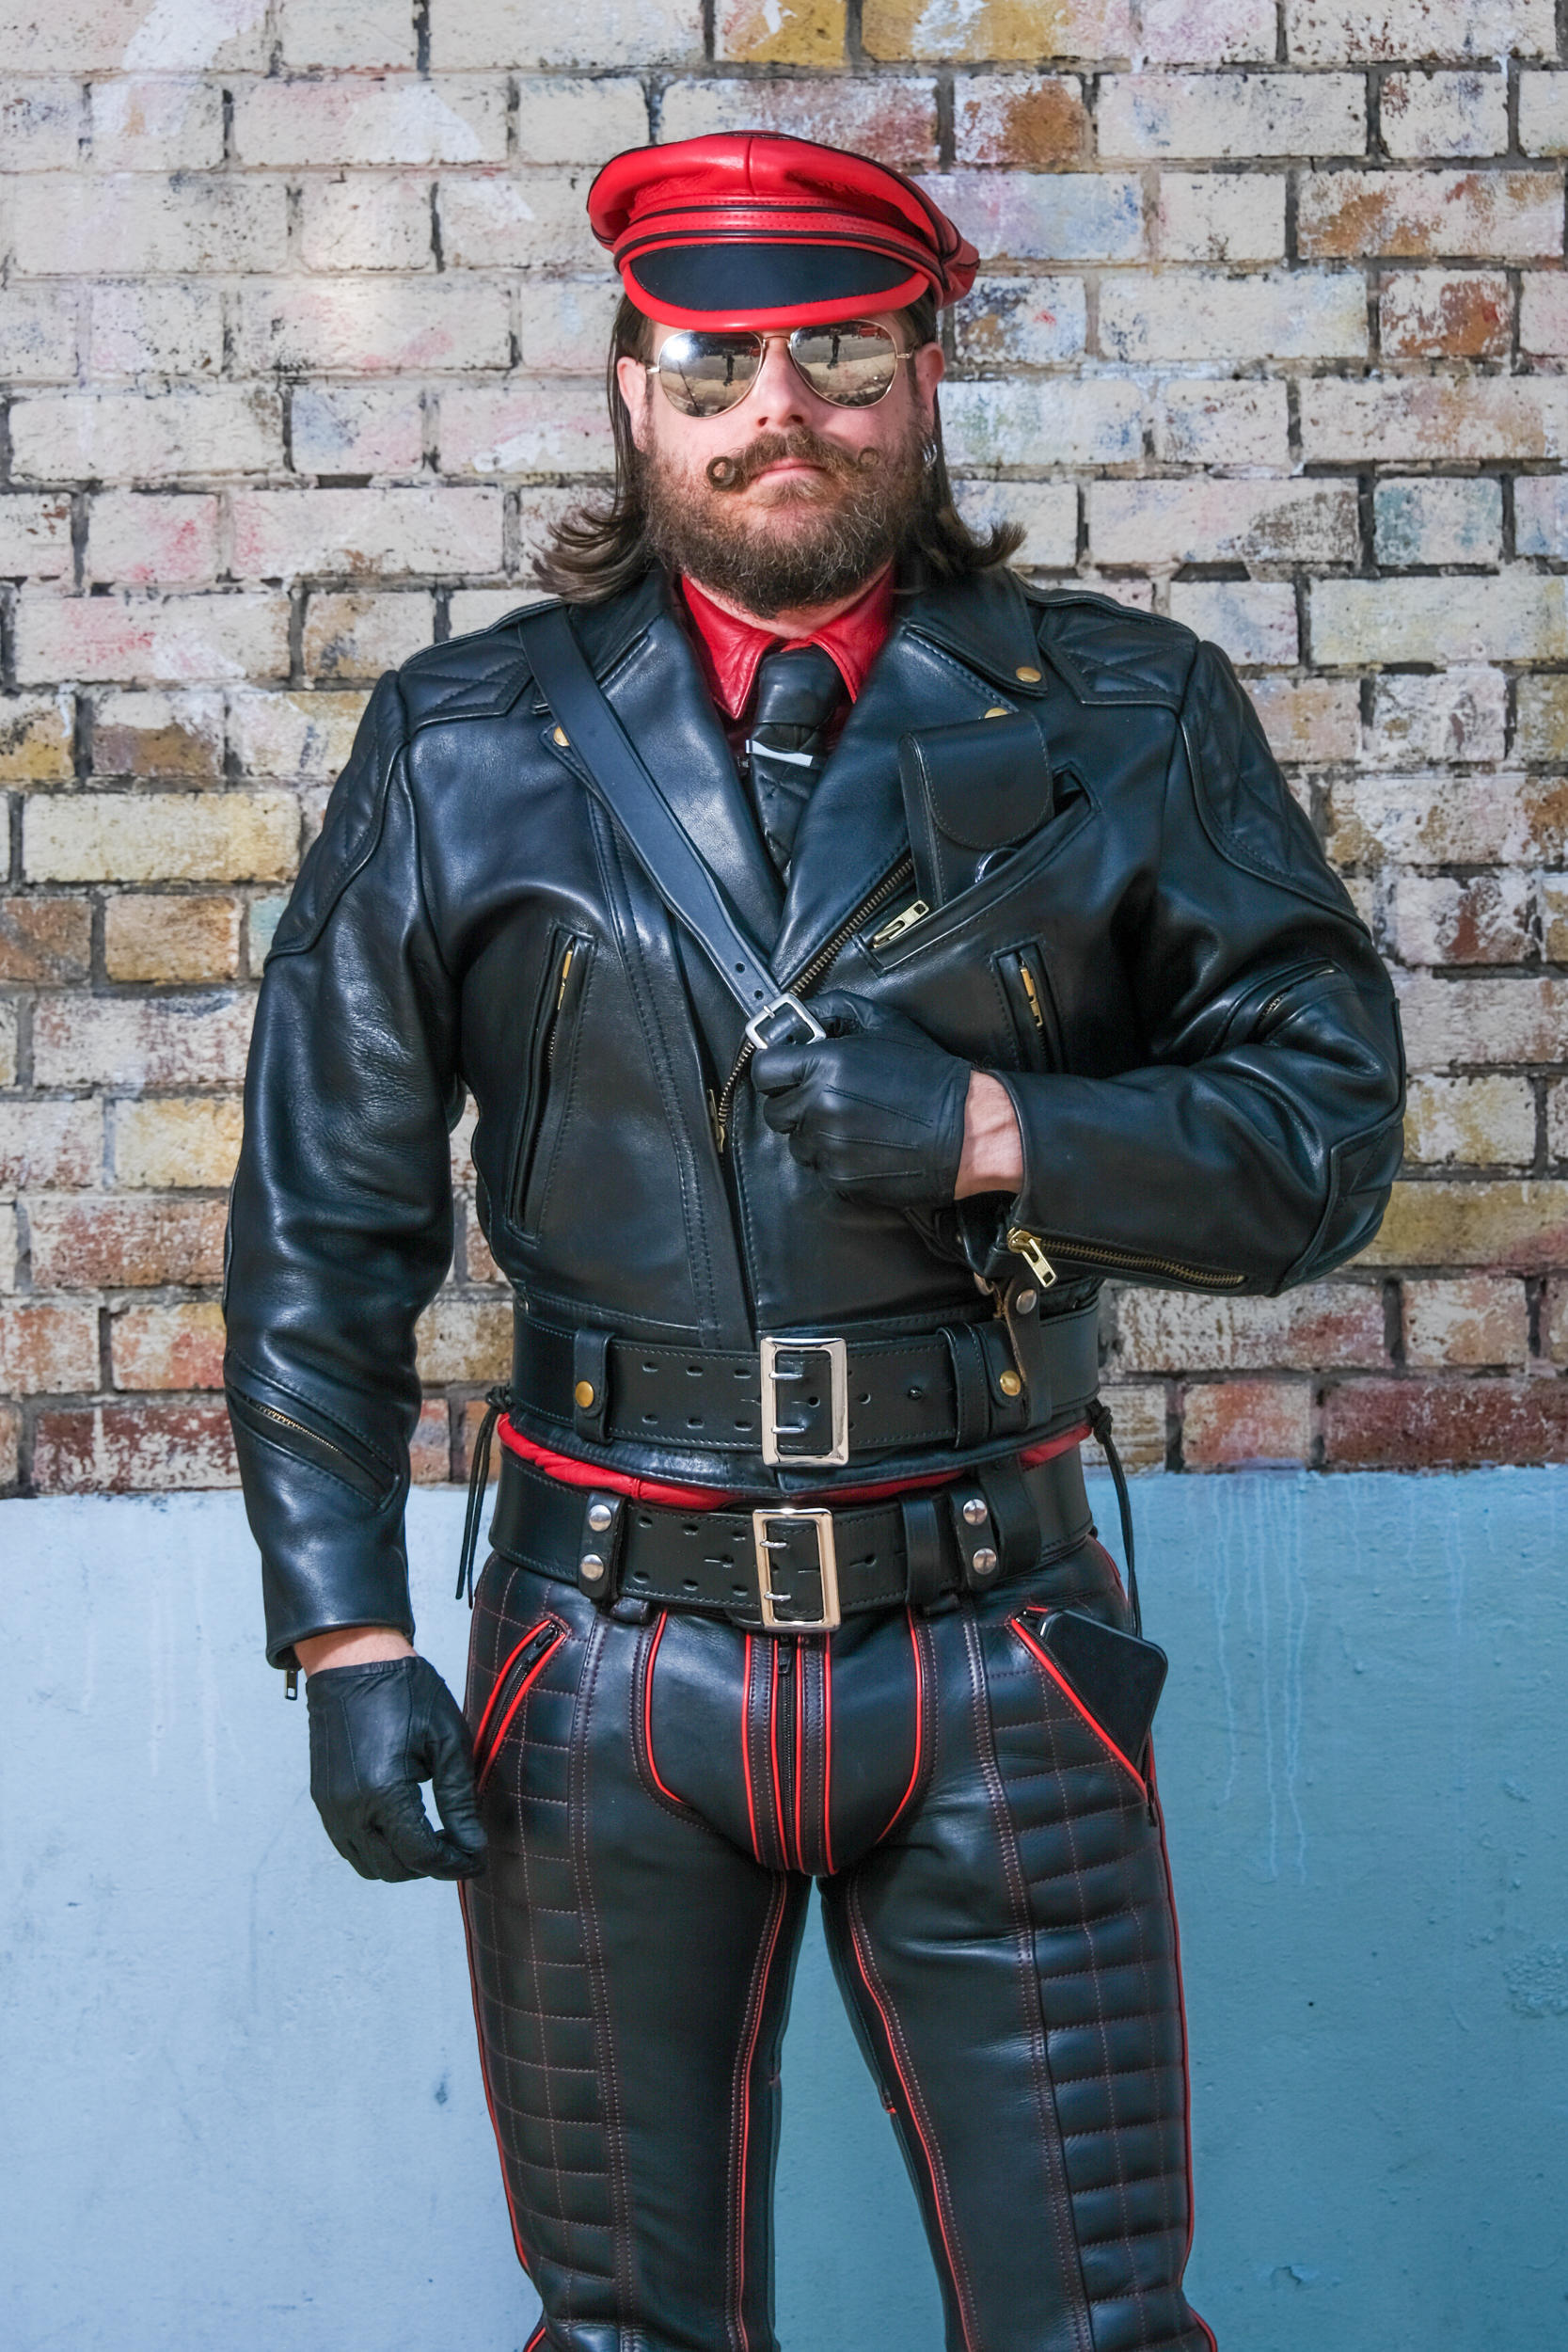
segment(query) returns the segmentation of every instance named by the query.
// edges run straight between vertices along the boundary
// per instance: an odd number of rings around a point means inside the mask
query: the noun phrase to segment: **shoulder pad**
[[[531,679],[531,670],[518,642],[515,625],[525,612],[541,610],[556,599],[538,599],[482,629],[432,647],[411,658],[397,674],[411,734],[432,724],[454,721],[499,717],[509,710]]]
[[[1192,629],[1164,617],[1148,613],[1090,590],[1073,589],[1030,596],[1037,615],[1039,647],[1082,701],[1089,703],[1156,704],[1177,709],[1182,701],[1198,641]]]
[[[389,778],[404,741],[404,713],[395,677],[389,674],[381,678],[361,719],[351,755],[329,795],[321,831],[307,852],[287,906],[276,930],[266,961],[303,951],[314,944],[343,890],[372,855],[382,833]]]

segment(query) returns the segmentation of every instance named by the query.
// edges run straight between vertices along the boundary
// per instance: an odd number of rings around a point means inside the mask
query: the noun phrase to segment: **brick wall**
[[[216,1286],[251,996],[269,933],[374,675],[421,645],[484,622],[521,599],[540,531],[609,453],[598,376],[613,288],[582,215],[592,168],[620,146],[753,121],[867,148],[927,178],[983,250],[981,279],[952,325],[946,433],[968,501],[1026,519],[1025,563],[1172,613],[1224,642],[1246,672],[1287,771],[1399,972],[1414,1073],[1406,1173],[1379,1243],[1340,1279],[1274,1303],[1123,1294],[1108,1311],[1109,1374],[1135,1459],[1203,1469],[1264,1458],[1350,1466],[1568,1459],[1568,646],[1559,457],[1568,437],[1568,288],[1562,270],[1568,76],[1552,0],[21,0],[1,56],[0,787],[8,798],[8,876],[0,894],[0,1488],[170,1487],[229,1481]],[[425,1323],[419,1477],[460,1471],[476,1393],[503,1361],[507,1308],[476,1225],[461,1136],[452,1161],[463,1203],[453,1277]]]

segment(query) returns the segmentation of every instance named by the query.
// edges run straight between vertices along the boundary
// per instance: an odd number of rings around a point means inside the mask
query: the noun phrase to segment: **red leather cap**
[[[866,156],[763,132],[737,132],[628,151],[609,162],[589,190],[588,212],[594,235],[610,250],[630,300],[646,314],[687,327],[784,329],[814,321],[828,323],[904,307],[928,292],[944,307],[969,292],[978,262],[975,250],[913,181]]]

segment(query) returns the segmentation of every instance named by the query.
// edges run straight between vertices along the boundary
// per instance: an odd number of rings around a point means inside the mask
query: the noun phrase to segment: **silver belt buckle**
[[[797,1337],[779,1335],[760,1338],[762,1457],[768,1466],[816,1468],[843,1466],[849,1460],[847,1342],[842,1338]],[[781,1388],[800,1391],[796,1403],[816,1418],[816,1426],[830,1440],[824,1451],[784,1450],[781,1442],[794,1437],[811,1438],[814,1433],[810,1422],[780,1422]]]
[[[785,1041],[801,1042],[823,1039],[826,1029],[796,994],[785,990],[773,1004],[745,1023],[744,1035],[756,1050],[766,1050],[770,1043]],[[791,1033],[797,1024],[804,1030],[804,1038],[795,1038]],[[775,1024],[781,1025],[782,1033],[777,1039],[773,1033]]]
[[[752,1515],[763,1623],[766,1629],[798,1633],[832,1632],[841,1624],[832,1513],[827,1508],[757,1509]],[[810,1528],[814,1533],[816,1558],[807,1562],[781,1562],[781,1573],[790,1573],[796,1566],[819,1580],[822,1609],[816,1616],[780,1613],[793,1607],[794,1594],[774,1588],[774,1559],[795,1551],[793,1533]],[[769,1529],[783,1529],[784,1533],[770,1534]]]

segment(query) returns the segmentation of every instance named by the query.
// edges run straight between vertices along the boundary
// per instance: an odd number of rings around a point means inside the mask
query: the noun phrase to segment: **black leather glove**
[[[478,1815],[468,1725],[451,1694],[430,1662],[418,1655],[317,1670],[307,1677],[311,1793],[334,1846],[365,1878],[399,1882],[423,1876],[451,1879],[473,1876],[484,1868],[486,1838]],[[445,1833],[437,1835],[426,1817],[419,1787],[430,1778]]]
[[[792,1155],[841,1195],[903,1208],[927,1207],[953,1200],[963,1147],[970,1065],[943,1049],[909,1018],[841,991],[813,999],[812,1009],[831,1032],[825,1039],[767,1047],[753,1057],[752,1072],[768,1125],[787,1136]]]

